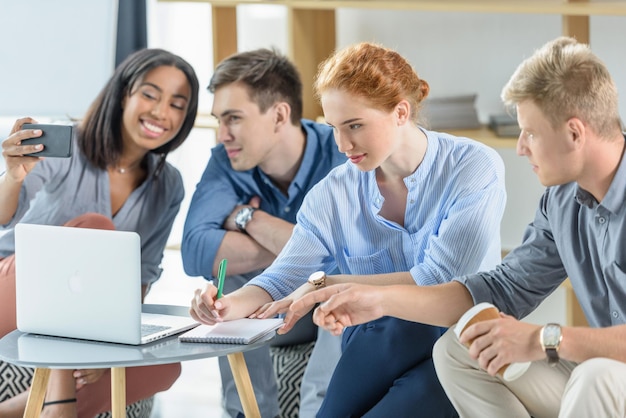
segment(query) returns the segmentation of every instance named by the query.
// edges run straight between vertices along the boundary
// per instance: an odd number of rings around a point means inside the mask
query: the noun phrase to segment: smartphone
[[[44,124],[23,124],[21,129],[41,129],[43,134],[39,137],[26,139],[21,141],[22,145],[44,144],[44,150],[35,153],[25,154],[29,156],[66,158],[70,157],[72,152],[72,135],[73,125]]]

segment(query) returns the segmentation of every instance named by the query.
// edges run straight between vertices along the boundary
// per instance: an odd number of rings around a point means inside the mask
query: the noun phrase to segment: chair
[[[278,401],[281,414],[281,418],[299,418],[300,388],[303,376],[317,338],[318,327],[313,323],[311,310],[306,316],[300,319],[289,333],[276,336],[270,344],[270,354],[277,380],[278,388]]]

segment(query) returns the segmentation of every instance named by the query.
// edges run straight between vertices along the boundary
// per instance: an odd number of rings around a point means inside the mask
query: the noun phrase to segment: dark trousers
[[[324,401],[317,415],[318,418],[377,417],[411,418],[420,417],[457,417],[456,413],[442,388],[436,375],[432,359],[432,349],[436,340],[445,332],[444,328],[434,327],[389,317],[385,317],[375,321],[346,329],[343,336],[342,355],[330,382]]]

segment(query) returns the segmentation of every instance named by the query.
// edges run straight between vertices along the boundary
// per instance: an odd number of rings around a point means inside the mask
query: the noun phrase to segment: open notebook
[[[215,325],[201,325],[179,336],[180,342],[228,343],[226,344],[251,344],[272,333],[283,324],[283,319],[279,318],[263,319],[257,319],[243,318],[241,319],[223,322]]]

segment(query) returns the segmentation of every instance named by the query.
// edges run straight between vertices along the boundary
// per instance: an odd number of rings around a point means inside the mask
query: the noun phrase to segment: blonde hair
[[[418,111],[429,92],[429,86],[427,82],[419,78],[412,66],[399,53],[376,44],[364,42],[350,46],[336,52],[319,65],[318,72],[314,84],[315,93],[319,98],[325,90],[334,89],[340,90],[366,99],[373,107],[390,112],[401,100],[405,99],[411,104],[411,120],[418,123]]]
[[[521,63],[503,89],[501,97],[506,105],[513,106],[529,99],[538,106],[551,123],[554,128],[573,117],[578,118],[588,125],[600,136],[608,136],[614,133],[616,129],[622,129],[619,115],[617,90],[607,68],[601,60],[592,53],[588,45],[582,44],[569,37],[560,37],[547,43],[530,57]]]

